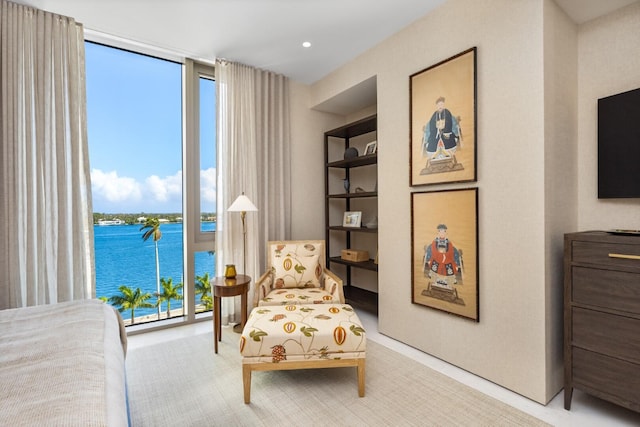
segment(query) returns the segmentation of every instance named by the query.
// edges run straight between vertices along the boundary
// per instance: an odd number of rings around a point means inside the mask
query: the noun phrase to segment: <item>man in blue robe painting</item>
[[[449,110],[445,108],[445,97],[439,97],[436,101],[436,110],[431,117],[429,121],[424,127],[424,132],[422,144],[422,153],[427,155],[429,159],[437,159],[443,157],[451,157],[455,151],[461,138],[461,134],[458,121]]]

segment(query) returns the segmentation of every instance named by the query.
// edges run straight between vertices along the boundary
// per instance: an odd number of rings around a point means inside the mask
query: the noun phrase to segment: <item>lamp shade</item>
[[[258,210],[248,197],[242,194],[231,204],[228,209],[229,212],[243,212],[256,211]]]

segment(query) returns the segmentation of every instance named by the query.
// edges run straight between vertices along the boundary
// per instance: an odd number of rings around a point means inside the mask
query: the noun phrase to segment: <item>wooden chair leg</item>
[[[251,381],[251,379],[252,371],[250,366],[246,364],[243,364],[243,381],[244,399],[244,403],[246,404],[250,403]]]
[[[357,369],[358,391],[359,397],[364,397],[365,393],[365,360],[363,357],[362,359],[358,359]]]

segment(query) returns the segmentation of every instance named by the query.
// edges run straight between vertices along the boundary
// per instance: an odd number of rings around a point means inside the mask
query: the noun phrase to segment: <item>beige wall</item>
[[[577,28],[552,0],[449,0],[442,6],[310,87],[304,94],[308,109],[314,107],[372,76],[377,77],[379,208],[379,330],[383,333],[490,380],[541,403],[547,403],[562,387],[562,234],[585,228],[614,228],[609,218],[617,218],[616,228],[638,228],[638,202],[598,202],[595,196],[595,98],[640,86],[640,40],[636,36],[640,14],[640,5],[633,5],[623,11]],[[476,323],[411,303],[410,201],[412,192],[469,187],[479,188],[480,323]],[[409,75],[477,45],[477,137],[478,183],[409,187]],[[322,171],[316,177],[308,176],[293,184],[301,189],[317,188],[318,209],[322,209]],[[294,134],[303,135],[321,148],[323,128],[313,134],[294,123]],[[611,78],[611,68],[601,64],[616,64],[615,78]],[[305,114],[337,118],[308,110]],[[342,124],[359,117],[342,117]]]
[[[601,229],[640,229],[640,199],[597,200],[597,99],[640,87],[640,4],[636,3],[600,19],[595,20],[580,27],[578,51],[579,64],[578,81],[578,184],[579,203],[578,230]]]
[[[291,134],[292,142],[291,146],[292,172],[292,239],[325,239],[324,212],[325,208],[324,189],[324,144],[323,135],[326,130],[332,129],[343,125],[345,119],[341,116],[310,110],[310,87],[302,84],[291,82],[290,90],[291,94],[291,116],[292,130]]]
[[[372,75],[377,75],[379,162],[378,166],[379,184],[379,329],[383,333],[539,401],[547,401],[545,376],[544,191],[544,123],[542,5],[539,1],[503,1],[450,0],[441,7],[314,85],[311,92],[311,106],[318,104]],[[409,75],[473,46],[477,46],[478,119],[478,183],[409,188]],[[411,216],[410,207],[411,191],[479,187],[480,322],[476,323],[411,303]],[[454,22],[458,31],[450,31]]]
[[[544,159],[545,203],[544,209],[545,227],[545,262],[544,287],[546,359],[545,375],[548,379],[546,387],[546,395],[551,398],[563,385],[563,278],[563,233],[575,230],[577,221],[577,165],[575,160],[577,153],[577,137],[575,128],[577,120],[577,53],[578,33],[577,28],[552,0],[544,0],[544,86],[545,90],[544,111]]]

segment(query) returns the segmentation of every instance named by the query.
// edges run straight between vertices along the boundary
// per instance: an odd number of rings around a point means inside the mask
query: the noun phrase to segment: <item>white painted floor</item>
[[[381,334],[378,331],[377,316],[359,310],[358,314],[367,333],[367,338],[377,343],[384,345],[458,381],[521,410],[555,426],[595,427],[640,426],[640,414],[590,396],[578,390],[574,390],[571,411],[565,411],[563,392],[561,392],[546,406],[542,405],[493,383]],[[129,336],[128,340],[130,349],[203,333],[212,333],[212,322],[208,321],[179,327]],[[222,334],[231,333],[231,328],[225,326]]]

